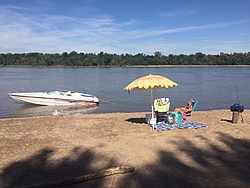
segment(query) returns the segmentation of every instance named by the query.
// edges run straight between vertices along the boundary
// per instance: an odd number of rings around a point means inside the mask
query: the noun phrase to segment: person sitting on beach
[[[177,108],[173,111],[178,112],[185,112],[186,113],[191,112],[194,104],[194,100],[190,99],[185,107],[179,108]]]

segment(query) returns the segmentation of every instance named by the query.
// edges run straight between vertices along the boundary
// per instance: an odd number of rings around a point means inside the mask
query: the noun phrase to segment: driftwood
[[[116,174],[121,174],[134,171],[134,167],[129,165],[127,165],[123,166],[106,169],[102,171],[91,174],[89,174],[72,179],[64,180],[58,182],[44,183],[33,185],[25,186],[21,186],[17,188],[45,188],[54,187],[65,186],[83,182],[99,178]]]

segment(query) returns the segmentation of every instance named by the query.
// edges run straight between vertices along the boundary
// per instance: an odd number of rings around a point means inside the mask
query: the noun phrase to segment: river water
[[[178,83],[178,87],[153,91],[153,98],[164,97],[168,97],[171,102],[170,110],[174,110],[175,107],[184,107],[189,99],[199,100],[196,111],[206,110],[225,109],[229,110],[231,105],[239,102],[246,109],[250,109],[250,67],[191,67],[137,68],[69,68],[25,67],[0,67],[0,118],[8,118],[38,116],[60,114],[91,113],[133,112],[151,112],[150,91],[132,92],[129,94],[122,89],[137,78],[151,74],[156,74],[164,76]],[[92,94],[98,97],[101,100],[99,106],[94,108],[54,107],[31,105],[25,105],[14,100],[7,95],[11,92],[31,92],[57,90],[57,89],[77,91]]]

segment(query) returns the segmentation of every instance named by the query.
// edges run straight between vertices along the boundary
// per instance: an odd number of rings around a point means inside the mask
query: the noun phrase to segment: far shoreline
[[[142,65],[118,66],[60,66],[39,66],[21,65],[0,65],[0,69],[2,67],[10,67],[27,68],[64,68],[197,68],[214,67],[219,67],[217,68],[226,67],[250,67],[250,65]]]

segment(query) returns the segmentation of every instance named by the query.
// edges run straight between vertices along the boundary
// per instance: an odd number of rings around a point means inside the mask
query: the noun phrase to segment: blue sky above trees
[[[182,1],[180,0],[129,0],[125,1],[119,0],[74,0],[68,1],[52,0],[48,1],[36,0],[0,0],[0,53],[27,53],[31,52],[52,53],[58,53],[75,51],[89,53],[97,53],[101,52],[121,54],[131,54],[144,53],[150,55],[157,51],[165,55],[174,54],[193,54],[197,52],[201,52],[205,54],[218,54],[222,52],[228,53],[241,52],[245,53],[250,51],[250,0],[221,0],[217,1],[205,0],[201,1],[197,0]]]

